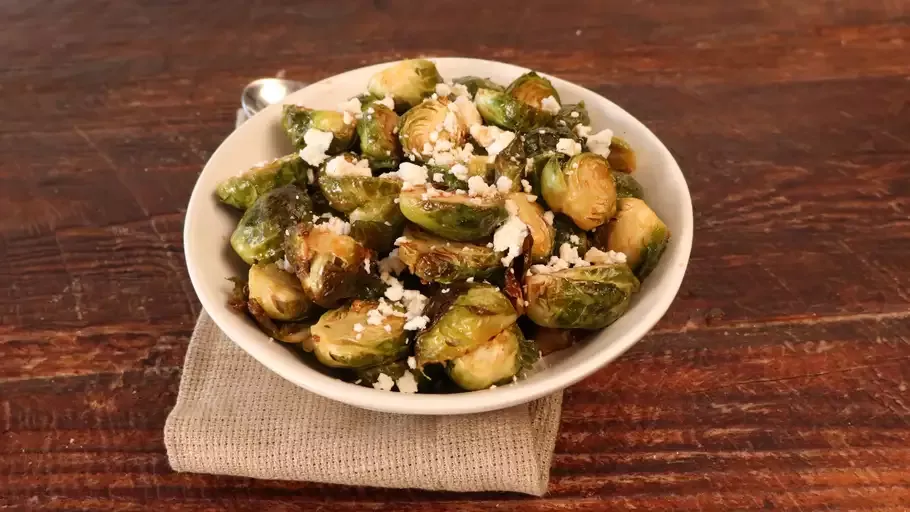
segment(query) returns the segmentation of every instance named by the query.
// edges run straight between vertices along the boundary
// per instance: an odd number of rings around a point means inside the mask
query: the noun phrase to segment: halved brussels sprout
[[[287,185],[272,190],[262,195],[247,209],[230,238],[231,247],[248,264],[272,262],[282,257],[285,231],[298,222],[311,223],[312,205],[306,192],[294,185]]]
[[[384,319],[382,324],[372,325],[368,323],[368,311],[378,308],[380,302],[355,300],[350,305],[326,312],[311,329],[314,346],[314,354],[321,363],[329,367],[357,369],[370,367],[397,360],[408,354],[408,336],[404,329],[405,317],[389,316]],[[385,325],[390,325],[390,331],[386,330]]]
[[[624,253],[627,258],[627,263],[641,279],[645,278],[656,266],[665,249],[670,237],[670,233],[665,224],[645,202],[636,198],[624,198],[619,201],[619,208],[615,219],[595,232],[595,241],[605,249]]]
[[[381,197],[392,196],[398,196],[402,185],[401,180],[379,177],[346,175],[342,176],[331,176],[324,172],[318,178],[319,188],[331,207],[343,213],[348,213]]]
[[[643,188],[634,177],[623,172],[613,172],[612,174],[616,186],[617,194],[617,198],[632,198],[643,199]]]
[[[372,254],[352,237],[339,234],[322,225],[318,225],[308,231],[302,228],[291,231],[286,243],[287,259],[294,268],[303,288],[312,301],[321,306],[328,308],[336,307],[343,299],[354,297],[358,295],[362,280],[366,274],[364,262]]]
[[[554,212],[564,213],[574,221],[577,226],[585,230],[591,230],[605,223],[616,214],[616,189],[607,160],[593,153],[581,153],[571,158],[564,166],[560,166],[556,158],[551,157],[541,173],[541,189],[543,197]]]
[[[481,88],[475,93],[474,102],[485,122],[512,131],[522,132],[541,127],[546,125],[552,120],[552,115],[542,110],[529,106],[507,93]]]
[[[554,248],[555,232],[554,227],[545,221],[543,208],[538,204],[529,200],[528,195],[522,192],[514,192],[508,195],[508,199],[512,200],[517,207],[517,217],[526,224],[532,238],[531,259],[535,262],[544,262],[549,259]]]
[[[404,222],[404,218],[397,203],[393,202],[398,196],[380,196],[352,211],[349,215],[351,226],[351,237],[358,241],[368,248],[380,253],[385,252],[392,248],[394,242],[401,232]]]
[[[239,313],[248,313],[257,323],[263,331],[273,339],[287,343],[299,344],[304,351],[312,351],[310,328],[309,324],[298,322],[281,322],[277,323],[270,317],[257,299],[250,296],[250,289],[246,281],[240,278],[230,278],[234,285],[228,305]]]
[[[637,158],[635,153],[631,146],[623,139],[614,136],[611,140],[610,151],[608,158],[609,163],[612,169],[626,173],[630,173],[634,172],[637,166]]]
[[[563,105],[556,117],[555,123],[557,131],[564,135],[567,134],[577,137],[576,126],[580,125],[589,126],[591,123],[589,115],[583,101],[576,104],[571,104]]]
[[[377,387],[373,385],[380,381],[380,375],[386,375],[390,381],[397,384],[399,380],[409,373],[413,381],[412,385],[415,385],[422,391],[426,390],[430,383],[427,377],[419,370],[409,368],[408,364],[406,360],[399,360],[371,367],[355,370],[357,384],[366,387]]]
[[[399,135],[402,147],[405,153],[416,157],[423,161],[429,160],[438,141],[444,141],[450,143],[452,147],[462,146],[467,135],[467,129],[458,116],[446,106],[448,104],[438,100],[427,100],[410,109],[401,117]]]
[[[298,105],[283,105],[282,125],[291,141],[297,149],[303,149],[306,145],[304,137],[309,128],[333,133],[333,138],[328,150],[328,154],[337,154],[347,150],[352,145],[356,131],[356,119],[345,124],[345,115],[341,112],[326,110],[314,110]]]
[[[413,59],[399,62],[375,74],[370,79],[367,86],[369,93],[379,98],[389,95],[394,99],[397,111],[401,112],[418,104],[426,97],[434,93],[436,84],[443,81],[434,63],[424,59]]]
[[[497,227],[509,217],[504,205],[503,197],[497,194],[487,197],[472,197],[448,193],[430,196],[425,187],[415,187],[409,190],[401,192],[399,205],[403,215],[412,222],[431,232],[448,239],[458,241],[471,241],[490,236]]]
[[[551,273],[534,274],[525,279],[525,296],[529,304],[526,313],[531,320],[540,326],[568,329],[600,329],[612,323],[624,313],[630,304],[632,294],[638,290],[640,285],[638,280],[626,264],[600,265],[571,268]]]
[[[553,254],[558,255],[559,248],[565,243],[578,248],[578,254],[584,255],[591,246],[591,243],[587,232],[576,226],[574,222],[566,216],[561,214],[556,214],[554,217],[555,239],[553,247]]]
[[[393,110],[378,102],[373,101],[363,104],[363,115],[357,125],[357,132],[362,155],[369,160],[372,168],[377,169],[395,169],[402,158],[402,154],[397,132],[399,117]]]
[[[429,329],[418,336],[415,351],[418,367],[433,363],[443,363],[462,356],[480,347],[504,330],[514,324],[518,316],[507,298],[492,285],[476,284],[457,297],[436,320]]]
[[[525,369],[530,368],[538,358],[538,352],[534,343],[526,339],[517,325],[513,324],[476,349],[456,359],[449,361],[447,371],[451,379],[460,387],[466,390],[478,390],[509,382]]]
[[[403,235],[406,240],[399,242],[399,258],[407,265],[411,272],[425,281],[431,282],[450,283],[472,277],[478,279],[487,278],[501,267],[501,254],[484,245],[449,241],[413,227],[408,226]]]
[[[497,91],[505,91],[504,87],[487,78],[483,78],[474,76],[464,76],[452,80],[453,83],[464,85],[472,97],[476,94],[477,90],[481,88]]]
[[[523,142],[520,137],[516,137],[505,149],[496,155],[493,166],[497,182],[500,177],[505,177],[512,181],[511,191],[517,191],[522,189],[521,182],[525,174],[526,161]]]
[[[246,210],[263,194],[278,187],[294,183],[305,184],[307,167],[298,154],[289,155],[256,165],[240,174],[229,178],[219,183],[216,189],[217,195],[221,201],[242,210]]]
[[[255,264],[250,267],[248,274],[248,282],[249,298],[258,302],[269,317],[276,320],[291,321],[302,318],[310,311],[312,304],[302,287],[300,281],[294,274],[281,270],[273,263],[267,264]]]
[[[506,92],[526,104],[537,109],[541,109],[543,100],[548,97],[552,97],[559,103],[559,94],[552,85],[549,80],[539,75],[535,72],[531,71],[517,78],[506,88]]]

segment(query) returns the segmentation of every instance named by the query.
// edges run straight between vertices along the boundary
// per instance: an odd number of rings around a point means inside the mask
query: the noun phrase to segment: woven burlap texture
[[[561,393],[528,404],[488,413],[454,416],[418,416],[381,413],[356,408],[312,394],[274,374],[229,340],[203,311],[192,335],[184,366],[177,402],[167,419],[164,436],[170,464],[175,471],[367,486],[460,491],[512,491],[541,496],[545,493],[560,415]]]

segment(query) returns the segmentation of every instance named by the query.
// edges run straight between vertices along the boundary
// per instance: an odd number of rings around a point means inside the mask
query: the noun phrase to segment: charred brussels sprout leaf
[[[591,121],[588,113],[583,101],[576,104],[563,105],[560,110],[555,119],[556,129],[562,134],[577,137],[576,126],[580,125],[589,126]]]
[[[476,349],[448,363],[447,370],[450,377],[458,386],[466,390],[478,390],[509,382],[524,370],[530,368],[538,358],[538,352],[534,343],[524,337],[518,326],[513,324]]]
[[[396,316],[387,317],[381,325],[372,325],[368,323],[367,312],[378,307],[379,303],[375,301],[355,301],[348,306],[326,312],[311,329],[316,357],[323,364],[330,367],[355,369],[371,367],[400,359],[408,353],[407,333],[404,329],[405,318]],[[384,325],[388,325],[392,328],[388,332]]]
[[[528,105],[507,93],[481,88],[477,92],[474,98],[474,103],[485,122],[512,131],[524,132],[544,126],[551,121],[552,115],[546,112]]]
[[[553,250],[555,255],[563,244],[567,242],[570,246],[578,248],[578,254],[584,255],[591,246],[588,233],[577,227],[571,219],[562,214],[558,214],[554,216],[555,240]]]
[[[608,159],[611,168],[621,172],[628,173],[634,172],[637,166],[637,158],[635,153],[631,146],[623,139],[614,136],[611,141]]]
[[[311,309],[311,303],[297,277],[293,274],[280,269],[273,263],[267,264],[255,264],[251,266],[248,275],[248,281],[249,299],[257,301],[269,318],[282,321],[291,321],[303,318]]]
[[[419,370],[409,368],[406,360],[399,360],[383,364],[356,370],[355,373],[359,385],[366,387],[374,387],[373,385],[380,381],[380,375],[385,375],[396,383],[407,374],[410,374],[416,384],[421,391],[426,390],[430,383],[426,376]]]
[[[348,213],[379,198],[387,196],[397,196],[401,188],[400,180],[368,176],[355,176],[351,175],[331,176],[324,172],[318,178],[320,190],[332,208],[344,213]]]
[[[299,222],[310,223],[312,207],[309,197],[305,191],[293,185],[288,185],[270,191],[261,196],[246,211],[231,236],[230,243],[235,252],[248,264],[272,262],[282,257],[285,230]]]
[[[402,213],[408,220],[435,234],[454,241],[471,241],[490,236],[497,227],[509,217],[502,197],[498,195],[479,198],[447,193],[430,197],[425,187],[416,187],[409,190],[401,192],[399,205]]]
[[[608,250],[625,253],[628,264],[641,279],[645,278],[656,266],[665,249],[670,237],[669,231],[663,222],[644,201],[634,198],[625,198],[619,201],[619,210],[615,219],[608,224],[598,229],[595,235],[597,242]]]
[[[254,166],[237,176],[233,176],[223,181],[217,186],[216,193],[221,201],[242,210],[246,210],[262,195],[278,187],[295,183],[305,183],[307,166],[296,153]]]
[[[549,80],[539,75],[535,72],[531,71],[517,78],[507,87],[506,92],[523,103],[537,109],[541,109],[543,100],[548,97],[552,97],[559,103],[559,94],[552,85]]]
[[[520,137],[516,137],[508,146],[495,157],[494,164],[495,179],[497,180],[501,177],[505,177],[512,181],[511,191],[521,190],[521,181],[524,177],[526,161],[524,149],[524,145]]]
[[[464,76],[452,80],[453,83],[464,85],[472,97],[477,93],[478,89],[486,89],[494,91],[505,91],[504,87],[487,78],[483,78],[474,76]]]
[[[613,172],[612,174],[616,186],[617,196],[619,198],[632,198],[643,199],[643,188],[634,177],[623,172]]]
[[[397,196],[380,196],[354,210],[349,215],[351,226],[351,237],[358,241],[366,247],[378,252],[385,252],[392,248],[394,242],[401,232],[404,222],[404,218],[397,203],[393,202]]]
[[[341,112],[325,110],[314,110],[298,105],[283,105],[282,125],[291,141],[297,149],[303,149],[306,145],[304,137],[309,128],[333,133],[333,139],[328,151],[329,154],[338,154],[350,148],[354,140],[356,129],[354,120],[349,124],[344,122],[344,114]]]
[[[432,363],[443,363],[462,356],[478,348],[515,323],[518,316],[507,298],[491,285],[478,284],[469,288],[455,299],[437,319],[430,328],[417,337],[415,353],[419,367]]]
[[[548,260],[554,248],[555,232],[554,228],[545,220],[543,208],[535,202],[529,200],[528,195],[522,192],[513,192],[507,197],[514,202],[517,208],[517,215],[527,226],[532,239],[532,245],[530,254],[533,262],[544,262]]]
[[[443,101],[435,100],[427,100],[410,109],[401,117],[399,135],[402,147],[405,153],[424,161],[430,158],[434,148],[441,144],[451,147],[456,147],[463,144],[467,135],[467,129],[458,116],[450,110]]]
[[[479,279],[488,277],[501,267],[501,255],[485,245],[449,241],[418,229],[410,227],[404,231],[405,240],[399,242],[399,258],[407,265],[411,272],[425,281],[431,282],[450,283],[472,277]]]
[[[612,323],[624,313],[630,304],[632,294],[639,290],[639,281],[626,264],[577,267],[550,273],[530,275],[525,282],[526,300],[530,301],[526,313],[532,321],[541,326],[568,329],[600,329]]]
[[[414,59],[399,62],[373,75],[370,79],[367,86],[369,93],[378,98],[382,98],[388,95],[394,99],[397,111],[403,111],[420,103],[424,97],[431,95],[435,90],[435,85],[442,81],[434,63],[424,59]]]
[[[377,169],[392,169],[396,168],[401,159],[401,148],[396,130],[399,122],[399,117],[395,112],[384,105],[376,102],[370,102],[363,105],[363,115],[357,126],[357,133],[359,137],[361,154],[369,160],[372,168]]]
[[[370,256],[370,252],[350,236],[338,234],[320,225],[308,231],[301,229],[293,230],[287,241],[287,258],[296,271],[304,290],[313,302],[327,308],[335,307],[344,299],[358,296],[362,281],[366,273],[364,261]]]
[[[616,188],[609,165],[605,159],[593,153],[582,153],[571,158],[564,166],[560,166],[558,160],[552,157],[544,167],[541,177],[541,189],[543,197],[554,212],[564,213],[572,219],[576,225],[584,230],[591,230],[605,223],[614,216],[616,209]]]

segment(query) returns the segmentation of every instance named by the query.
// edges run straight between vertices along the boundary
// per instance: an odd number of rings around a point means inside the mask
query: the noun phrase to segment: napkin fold
[[[175,471],[233,475],[265,479],[295,480],[350,485],[458,491],[511,491],[540,496],[545,493],[560,416],[562,393],[519,406],[487,413],[452,416],[421,416],[381,413],[357,408],[310,393],[274,374],[229,340],[204,311],[198,320],[189,345],[176,405],[166,420],[164,438],[170,465]]]

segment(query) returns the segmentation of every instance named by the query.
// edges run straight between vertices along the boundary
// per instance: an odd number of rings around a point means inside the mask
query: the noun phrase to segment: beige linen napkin
[[[459,491],[513,491],[540,496],[546,492],[552,455],[560,419],[562,396],[561,392],[531,403],[489,413],[455,416],[410,416],[369,411],[339,403],[305,391],[271,372],[229,340],[204,311],[198,320],[187,351],[177,402],[166,421],[164,436],[169,460],[174,471],[222,474],[267,479],[297,480],[350,485]],[[237,125],[247,118],[239,110]]]

